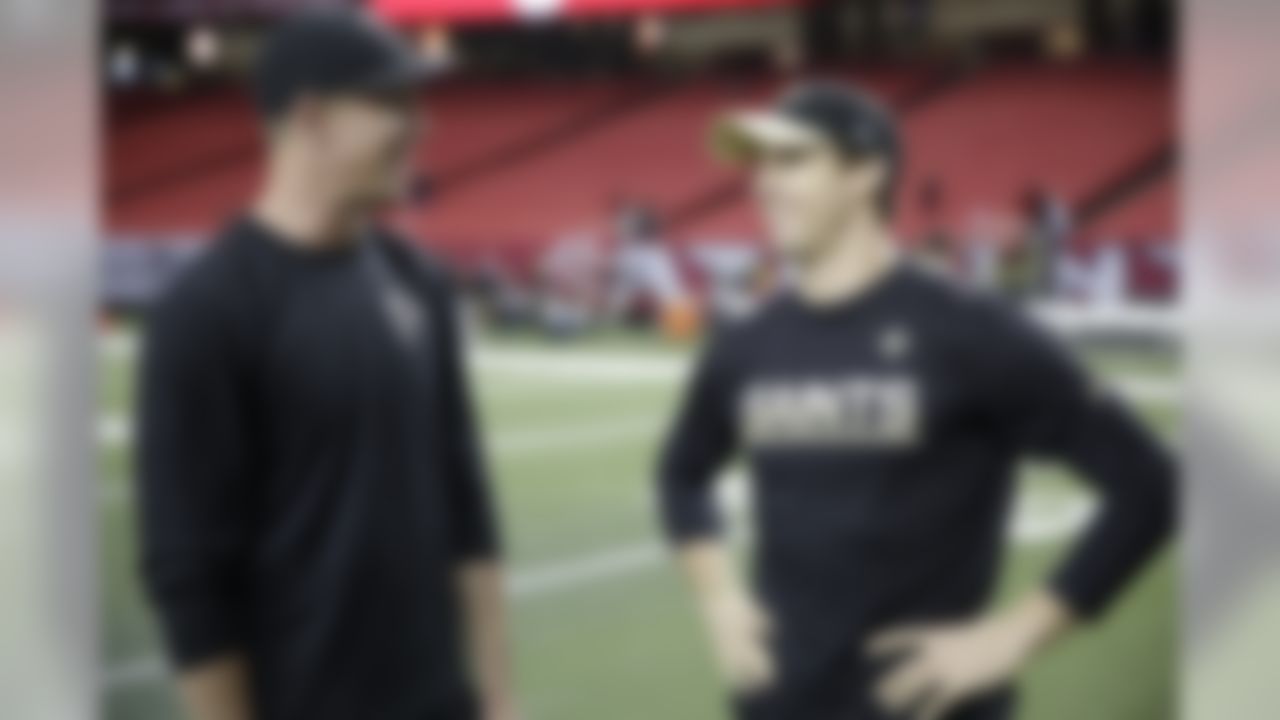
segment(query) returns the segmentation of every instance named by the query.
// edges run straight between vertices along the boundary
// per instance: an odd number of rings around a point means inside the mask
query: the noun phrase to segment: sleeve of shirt
[[[213,315],[188,302],[159,306],[149,318],[140,382],[139,498],[141,513],[142,570],[146,587],[158,613],[170,654],[179,667],[189,666],[237,647],[242,639],[238,602],[249,532],[246,420],[242,382],[227,338]]]
[[[460,561],[492,558],[500,555],[500,542],[490,490],[490,481],[478,432],[470,382],[466,368],[464,344],[451,288],[441,281],[440,303],[442,394],[441,448],[446,453],[445,462],[452,509],[451,526],[455,556]]]
[[[702,356],[686,388],[681,407],[666,440],[658,471],[659,508],[664,530],[671,541],[678,544],[700,538],[717,536],[721,531],[721,522],[713,491],[713,482],[718,471],[735,449],[737,443],[734,407],[732,371],[727,362],[727,354],[721,337]]]
[[[1082,618],[1100,615],[1170,535],[1176,511],[1176,469],[1171,456],[1122,402],[1093,381],[1076,363],[1068,352],[1025,318],[1009,316],[1007,337],[999,344],[1002,360],[997,385],[1015,441],[1025,453],[1066,462],[1098,491],[1099,510],[1051,579],[1051,589]]]

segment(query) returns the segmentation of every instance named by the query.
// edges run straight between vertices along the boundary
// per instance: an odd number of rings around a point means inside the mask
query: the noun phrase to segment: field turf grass
[[[647,371],[648,365],[674,366],[687,352],[644,339],[617,337],[557,348],[530,340],[481,340],[475,377],[500,502],[515,588],[513,602],[519,683],[525,711],[531,720],[716,720],[726,717],[719,688],[689,599],[655,539],[648,471],[681,383],[674,374]],[[1077,634],[1038,663],[1022,684],[1022,717],[1026,720],[1169,720],[1174,716],[1175,574],[1172,553],[1165,552],[1103,621]],[[137,583],[131,461],[125,427],[130,412],[132,351],[128,331],[116,331],[103,355],[101,390],[104,433],[101,454],[101,511],[103,707],[108,720],[167,720],[180,718],[158,646],[157,636]],[[1034,586],[1049,570],[1070,536],[1059,535],[1011,545],[997,603]],[[1087,360],[1111,380],[1174,384],[1177,362],[1171,355],[1091,354]],[[1082,487],[1058,467],[1028,466],[1020,490],[1043,510],[1082,500]],[[1171,398],[1147,398],[1137,407],[1172,442],[1177,409]],[[588,372],[603,358],[606,372]]]

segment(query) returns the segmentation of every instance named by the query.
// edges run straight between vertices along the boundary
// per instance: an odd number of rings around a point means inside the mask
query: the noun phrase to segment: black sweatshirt
[[[182,276],[150,315],[141,381],[141,491],[144,576],[176,664],[184,668],[233,650],[248,656],[258,714],[263,719],[453,720],[471,717],[452,573],[460,561],[495,555],[497,546],[459,353],[459,341],[444,275],[400,241],[377,232],[341,250],[310,252],[293,248],[250,220],[231,225],[206,256]]]
[[[695,373],[659,468],[661,503],[667,532],[676,543],[717,534],[720,524],[710,487],[719,467],[737,450],[747,454],[755,484],[758,590],[781,626],[778,652],[785,691],[793,696],[780,716],[878,718],[865,697],[872,670],[857,656],[866,635],[893,623],[961,618],[983,609],[998,571],[1016,461],[1023,454],[1065,460],[1095,486],[1101,497],[1100,512],[1051,580],[1052,589],[1082,617],[1098,614],[1170,532],[1175,490],[1173,461],[1119,402],[1085,376],[1061,348],[1012,310],[904,264],[852,302],[819,310],[785,294],[713,341]]]

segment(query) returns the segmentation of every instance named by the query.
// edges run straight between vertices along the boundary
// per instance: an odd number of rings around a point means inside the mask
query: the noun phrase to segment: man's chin
[[[397,206],[405,204],[411,199],[408,189],[395,188],[366,194],[359,198],[356,203],[365,213],[374,214],[385,212]]]
[[[801,260],[811,252],[811,243],[806,239],[784,233],[775,232],[773,244],[778,253],[789,260]]]

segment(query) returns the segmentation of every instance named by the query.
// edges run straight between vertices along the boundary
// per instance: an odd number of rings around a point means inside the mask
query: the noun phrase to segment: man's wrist
[[[496,694],[482,699],[482,705],[484,712],[484,717],[489,718],[513,718],[517,717],[517,706],[513,696],[509,694]]]
[[[731,572],[731,567],[725,550],[718,542],[704,539],[681,545],[678,550],[685,577],[697,601],[703,608],[714,607],[734,598],[738,591],[738,586]]]
[[[1050,645],[1073,626],[1075,621],[1074,614],[1066,604],[1051,591],[1042,590],[1030,595],[1012,609],[1007,620],[1016,627],[1020,653],[1028,659]]]

